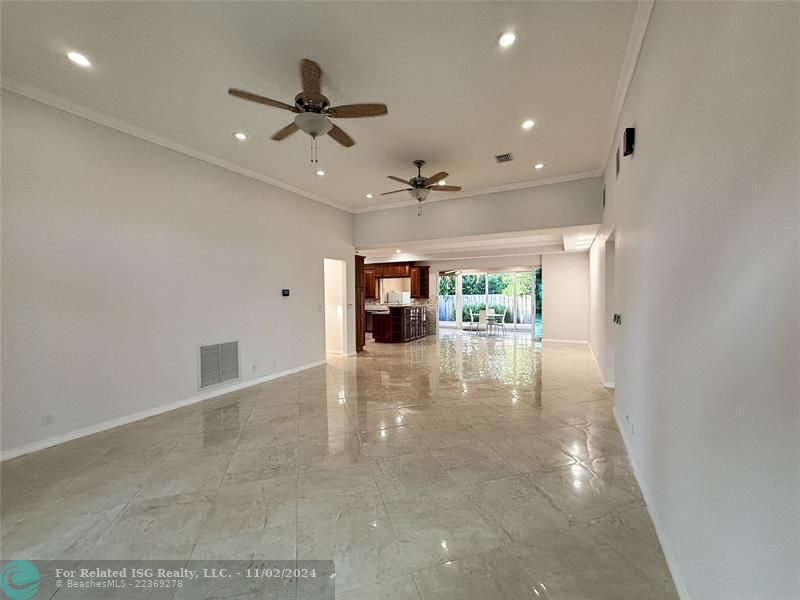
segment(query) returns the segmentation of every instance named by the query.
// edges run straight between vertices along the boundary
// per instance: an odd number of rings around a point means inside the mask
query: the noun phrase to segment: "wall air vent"
[[[497,163],[502,163],[509,162],[513,161],[513,155],[510,153],[506,153],[504,154],[500,154],[495,156]]]
[[[239,356],[238,341],[224,343],[202,346],[199,350],[200,374],[200,389],[210,387],[228,381],[239,379]]]

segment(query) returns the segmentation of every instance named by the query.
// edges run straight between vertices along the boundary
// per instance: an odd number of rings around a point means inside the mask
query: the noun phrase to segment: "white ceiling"
[[[2,2],[2,75],[4,87],[59,104],[89,108],[88,116],[109,117],[129,131],[353,210],[405,200],[402,194],[380,198],[379,193],[398,188],[385,175],[412,176],[416,157],[428,162],[422,174],[449,171],[448,183],[462,185],[466,192],[595,171],[602,168],[609,143],[609,128],[636,9],[636,2],[246,2]],[[318,61],[324,71],[323,91],[335,104],[378,101],[389,105],[388,117],[337,121],[358,143],[347,150],[326,137],[319,141],[319,166],[309,163],[309,138],[299,133],[280,143],[269,140],[269,135],[291,121],[293,114],[228,97],[227,87],[239,87],[290,103],[299,91],[298,62],[303,57]],[[63,57],[69,49],[85,53],[95,64],[87,70],[73,65]],[[504,50],[495,43],[499,32],[513,28],[521,34],[518,43]],[[513,152],[516,161],[496,165],[494,154]],[[246,143],[237,142],[231,134],[239,129],[251,135]],[[529,117],[537,124],[527,133],[519,125]],[[542,161],[547,167],[535,172],[532,164]],[[323,178],[314,175],[320,166],[329,173]]]

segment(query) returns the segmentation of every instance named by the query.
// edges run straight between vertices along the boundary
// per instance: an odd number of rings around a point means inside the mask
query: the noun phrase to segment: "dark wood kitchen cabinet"
[[[429,267],[425,266],[426,267],[411,267],[410,270],[411,286],[410,286],[412,298],[429,298],[430,294],[429,289]]]
[[[376,342],[400,343],[407,342],[423,337],[427,334],[427,314],[425,306],[391,306],[388,313],[375,313],[372,318],[373,324],[372,329],[373,337]]]
[[[374,270],[376,278],[408,277],[410,276],[410,271],[411,265],[408,263],[399,263],[395,264],[389,263],[384,264],[373,264],[368,267]]]
[[[365,297],[371,299],[378,298],[378,289],[376,273],[375,269],[364,269],[365,287]]]
[[[355,255],[355,306],[356,328],[356,338],[355,343],[357,352],[363,351],[365,343],[366,316],[365,303],[364,256]]]

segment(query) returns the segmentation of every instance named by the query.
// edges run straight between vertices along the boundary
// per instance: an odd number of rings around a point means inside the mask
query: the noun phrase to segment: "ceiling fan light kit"
[[[313,137],[321,136],[326,134],[333,128],[333,123],[326,117],[320,113],[310,112],[305,112],[298,114],[295,118],[295,125],[305,133]]]

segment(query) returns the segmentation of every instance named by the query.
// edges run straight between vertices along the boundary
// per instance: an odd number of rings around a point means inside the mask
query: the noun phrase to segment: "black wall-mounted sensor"
[[[288,297],[290,294],[290,290],[288,289],[282,289],[282,291],[281,292],[283,297]]]
[[[626,128],[624,132],[623,139],[623,155],[626,156],[632,155],[634,153],[635,141],[635,128]]]

